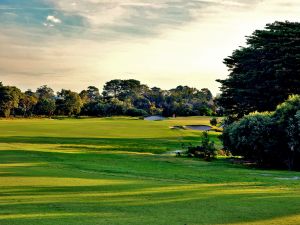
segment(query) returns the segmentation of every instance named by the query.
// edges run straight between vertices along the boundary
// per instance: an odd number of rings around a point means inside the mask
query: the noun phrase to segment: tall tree
[[[38,101],[38,99],[35,93],[30,90],[29,90],[22,94],[22,95],[19,102],[19,108],[23,114],[23,116],[31,116],[33,113],[34,108]]]
[[[35,113],[38,115],[42,115],[51,116],[54,112],[56,108],[55,101],[55,97],[53,89],[47,86],[48,85],[43,85],[37,89],[36,94],[38,98],[38,101],[35,107]]]
[[[89,86],[87,90],[87,96],[90,102],[96,102],[100,100],[100,93],[98,88],[94,86]]]
[[[81,112],[83,115],[96,116],[100,114],[99,112],[101,111],[101,112],[103,111],[98,109],[100,109],[102,105],[100,102],[102,98],[101,96],[98,88],[94,86],[90,86],[86,89],[88,90],[84,90],[79,93],[80,99],[81,97],[82,105]]]
[[[47,116],[52,116],[56,108],[56,105],[54,100],[52,99],[42,98],[44,99],[39,99],[38,102],[35,107],[34,112],[36,115]]]
[[[213,100],[213,96],[211,92],[208,88],[202,88],[200,92],[202,94],[203,94],[207,102],[208,101],[209,102]]]
[[[54,99],[54,95],[55,97],[53,89],[47,86],[48,85],[44,85],[40,87],[39,87],[36,92],[37,95],[39,99]]]
[[[112,98],[116,98],[121,101],[126,101],[124,100],[129,99],[133,102],[135,98],[145,95],[149,89],[146,85],[141,85],[140,81],[132,79],[124,80],[115,79],[108,82],[104,85],[103,92],[103,96],[107,99]]]
[[[0,89],[0,114],[2,114],[2,116],[9,117],[14,110],[16,108],[17,108],[22,94],[20,90],[20,89],[17,88],[13,86],[3,86],[1,82]]]
[[[277,105],[285,100],[291,94],[300,94],[300,88],[300,23],[287,21],[285,22],[275,22],[271,24],[267,24],[265,30],[256,30],[251,36],[247,37],[247,47],[242,47],[234,51],[233,54],[223,61],[228,68],[230,73],[227,79],[217,81],[221,83],[221,89],[222,93],[217,100],[218,104],[223,107],[228,115],[239,118],[246,114],[255,111],[270,111],[275,109]]]
[[[78,93],[67,90],[62,89],[62,91],[57,93],[57,111],[59,111],[59,114],[64,114],[70,116],[72,115],[76,115],[80,113],[82,105],[82,101]]]
[[[158,108],[162,108],[165,102],[166,97],[168,94],[168,92],[161,89],[157,87],[154,87],[150,89],[148,93],[147,97],[151,103],[152,102],[155,103],[156,107]]]
[[[122,89],[122,80],[118,79],[114,79],[106,83],[103,88],[103,93],[102,93],[105,98],[118,98],[120,93],[121,93]]]

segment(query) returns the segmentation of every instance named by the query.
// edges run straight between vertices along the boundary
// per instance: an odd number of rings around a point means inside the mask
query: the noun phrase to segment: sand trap
[[[277,180],[300,180],[300,177],[299,176],[287,177],[274,177],[277,175],[265,173],[259,174],[261,173],[249,173],[252,175],[258,175],[267,177],[271,177]]]
[[[162,116],[148,116],[150,117],[145,117],[144,120],[153,121],[159,121],[167,119],[166,118]]]
[[[184,153],[186,151],[184,150],[172,150],[174,151],[169,151],[162,154],[166,155],[180,155]]]
[[[188,125],[184,127],[186,127],[186,128],[194,130],[203,131],[209,131],[213,128],[211,126],[203,125]]]
[[[173,126],[169,128],[172,129],[184,130],[187,129],[183,126]]]

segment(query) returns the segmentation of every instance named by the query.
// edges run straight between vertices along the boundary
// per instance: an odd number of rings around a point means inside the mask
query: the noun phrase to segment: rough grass
[[[173,157],[155,153],[160,153],[181,148],[181,143],[196,143],[199,139],[199,131],[183,130],[172,130],[168,128],[175,125],[208,124],[209,119],[201,116],[191,118],[179,118],[166,121],[144,121],[126,118],[67,120],[0,120],[0,224],[50,224],[128,224],[132,225],[149,224],[167,225],[216,224],[253,224],[257,225],[274,224],[300,224],[300,191],[299,180],[283,180],[277,179],[300,176],[297,172],[255,170],[231,164],[222,159],[210,163],[197,160]],[[218,133],[211,133],[216,142]]]

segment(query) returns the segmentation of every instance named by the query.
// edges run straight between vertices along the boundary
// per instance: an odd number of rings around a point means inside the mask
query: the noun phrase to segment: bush
[[[272,139],[272,120],[269,114],[256,113],[251,115],[246,116],[239,121],[233,123],[227,127],[225,129],[222,136],[224,148],[226,150],[230,150],[233,155],[239,155],[243,156],[248,159],[256,161],[259,165],[266,164],[270,156],[268,156],[268,150],[272,148],[274,143]]]
[[[202,132],[201,143],[201,145],[197,146],[192,146],[188,147],[187,154],[189,157],[193,157],[202,158],[207,161],[211,161],[212,159],[216,157],[216,149],[213,141],[210,140],[208,132],[204,131],[206,132]]]
[[[117,99],[114,99],[109,102],[110,103],[105,104],[104,111],[106,116],[123,115],[124,115],[127,110],[127,106],[126,103]]]
[[[224,128],[225,128],[230,125],[236,121],[236,119],[229,116],[224,118],[223,118],[220,123],[220,126]]]
[[[148,113],[144,110],[135,108],[131,108],[126,111],[126,115],[134,117],[143,117],[148,116]]]
[[[212,126],[216,126],[218,123],[218,121],[216,117],[212,117],[214,118],[211,118],[210,123]]]
[[[202,107],[198,109],[199,115],[204,116],[212,116],[213,112],[213,110],[211,108],[207,107]]]
[[[284,160],[284,164],[290,169],[296,168],[300,170],[300,121],[300,95],[291,95],[288,100],[283,103],[279,105],[274,113],[273,117],[277,127],[276,135],[280,140],[277,151],[280,155],[280,157]]]
[[[105,114],[105,104],[100,102],[89,102],[85,104],[84,104],[82,109],[81,111],[81,115],[92,116],[104,116]]]
[[[244,117],[238,121],[231,124],[225,127],[222,137],[223,143],[225,150],[230,150],[233,154],[242,156],[246,159],[254,160],[258,165],[279,168],[284,167],[290,169],[300,169],[300,95],[296,95],[291,97],[286,101],[277,107],[276,111],[272,113],[255,113]]]

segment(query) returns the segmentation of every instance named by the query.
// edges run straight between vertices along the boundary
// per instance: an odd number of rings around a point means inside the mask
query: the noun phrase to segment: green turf
[[[231,164],[222,158],[211,163],[198,160],[179,158],[161,153],[181,149],[182,143],[196,143],[199,139],[200,132],[188,130],[173,130],[168,127],[176,125],[208,124],[208,118],[201,117],[181,118],[164,121],[146,121],[124,118],[92,119],[38,120],[0,120],[0,224],[40,224],[128,224],[133,225],[152,224],[156,225],[229,224],[275,224],[300,224],[300,180],[296,179],[300,173],[284,171],[270,171],[251,169]],[[216,133],[210,133],[220,148]]]

